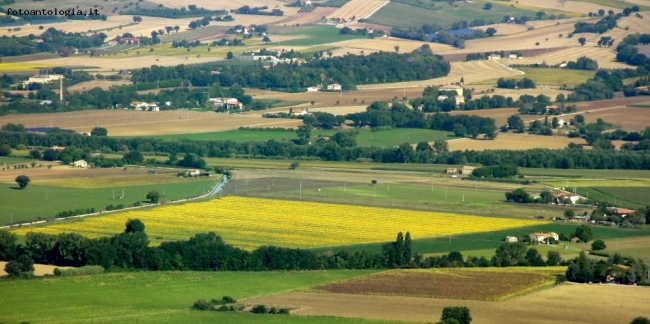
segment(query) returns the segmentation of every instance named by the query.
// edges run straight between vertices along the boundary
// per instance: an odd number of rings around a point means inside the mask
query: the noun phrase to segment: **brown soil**
[[[469,306],[474,323],[489,324],[518,323],[537,324],[563,323],[590,324],[628,323],[637,316],[650,316],[650,311],[647,306],[650,302],[650,289],[643,287],[596,285],[580,285],[566,284],[534,293],[517,299],[501,302],[441,299],[410,297],[297,292],[249,300],[248,303],[282,305],[290,307],[304,307],[300,315],[357,317],[395,321],[432,322],[439,318],[443,308],[447,306]]]

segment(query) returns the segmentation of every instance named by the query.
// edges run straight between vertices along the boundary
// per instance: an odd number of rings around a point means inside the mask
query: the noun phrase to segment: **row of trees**
[[[229,13],[225,10],[211,10],[203,8],[200,8],[193,4],[189,4],[187,8],[183,7],[179,8],[171,8],[160,5],[153,8],[148,8],[138,7],[124,12],[120,12],[121,15],[134,15],[154,17],[169,18],[175,19],[206,16],[223,15]]]
[[[584,252],[580,252],[579,257],[569,262],[566,275],[568,281],[583,283],[601,283],[614,282],[624,284],[636,284],[643,281],[648,270],[647,265],[640,259],[625,258],[617,254],[608,258],[607,260],[596,260],[588,258]]]
[[[316,159],[331,161],[355,161],[362,159],[386,163],[395,163],[414,162],[403,158],[415,155],[415,150],[407,143],[398,147],[343,147],[333,142],[317,143],[313,145],[300,145],[293,143],[276,141],[239,143],[231,141],[208,141],[186,140],[170,142],[151,138],[118,138],[95,136],[85,136],[73,133],[53,130],[47,134],[0,131],[0,142],[15,148],[19,145],[41,147],[64,146],[71,150],[71,146],[86,152],[96,151],[107,152],[127,152],[131,150],[146,152],[158,152],[166,154],[179,154],[192,153],[202,157],[226,157]],[[650,152],[645,150],[636,151],[626,150],[591,150],[569,149],[558,150],[542,149],[531,149],[520,151],[498,150],[470,151],[457,151],[441,153],[431,159],[431,163],[444,164],[463,164],[472,163],[488,166],[497,165],[506,160],[519,167],[540,168],[561,168],[570,169],[575,168],[598,169],[650,169]],[[429,118],[431,129],[454,128],[461,116],[450,116],[446,114],[439,114]],[[478,129],[481,124],[471,124]]]

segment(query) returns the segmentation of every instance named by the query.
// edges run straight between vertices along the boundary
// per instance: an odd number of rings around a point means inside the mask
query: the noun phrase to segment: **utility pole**
[[[299,182],[299,189],[300,195],[300,199],[302,199],[302,195],[301,182]]]

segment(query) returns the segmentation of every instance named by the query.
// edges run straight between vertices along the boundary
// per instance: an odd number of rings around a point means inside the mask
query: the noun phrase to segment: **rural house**
[[[458,173],[458,169],[456,168],[447,168],[446,171],[446,173],[451,174],[456,174]]]
[[[546,233],[540,232],[536,232],[529,235],[530,241],[536,243],[543,243],[547,242],[552,238],[556,242],[560,241],[559,240],[559,235],[556,233],[552,232]]]
[[[470,166],[463,166],[463,168],[461,170],[461,174],[465,175],[469,175],[478,167]]]
[[[23,86],[25,86],[33,83],[42,84],[49,83],[54,81],[58,81],[64,77],[62,75],[48,74],[43,74],[41,75],[36,75],[32,77],[31,78],[30,76],[28,80],[22,82]]]
[[[320,87],[318,86],[307,87],[307,92],[318,92],[320,91]]]
[[[332,84],[330,84],[327,86],[327,90],[330,91],[340,91],[342,90],[342,86],[340,84],[336,83]]]
[[[488,60],[499,60],[501,59],[501,55],[499,54],[492,54],[488,56]]]
[[[517,237],[511,236],[506,236],[504,241],[508,243],[514,243],[518,242],[518,241]]]
[[[620,208],[614,207],[610,207],[607,211],[613,215],[618,215],[616,216],[624,217],[629,216],[635,213],[635,211],[630,209]]]
[[[454,92],[456,93],[455,97],[456,105],[459,105],[465,103],[464,98],[463,91],[463,87],[458,85],[450,84],[452,85],[445,85],[440,87],[439,90],[442,91]],[[447,99],[447,96],[442,95],[438,97],[438,101],[439,99],[440,101],[441,97],[446,97],[441,100]]]
[[[569,204],[575,205],[581,198],[579,195],[567,192],[560,192],[559,194],[555,195],[556,202],[558,205],[562,205]]]
[[[82,160],[84,159],[73,162],[73,167],[78,168],[86,168],[88,167],[88,163],[84,160]]]

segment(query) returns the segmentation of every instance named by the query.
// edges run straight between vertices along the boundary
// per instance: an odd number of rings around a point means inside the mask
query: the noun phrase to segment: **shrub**
[[[82,266],[84,267],[65,269],[55,268],[54,275],[64,277],[82,276],[91,275],[95,275],[104,273],[105,269],[101,266]]]
[[[254,306],[251,310],[252,313],[261,314],[267,314],[268,312],[268,311],[265,305],[256,305],[258,306]]]
[[[192,307],[192,309],[201,310],[209,310],[212,306],[213,305],[209,302],[205,300],[202,299],[200,300],[195,301]]]

